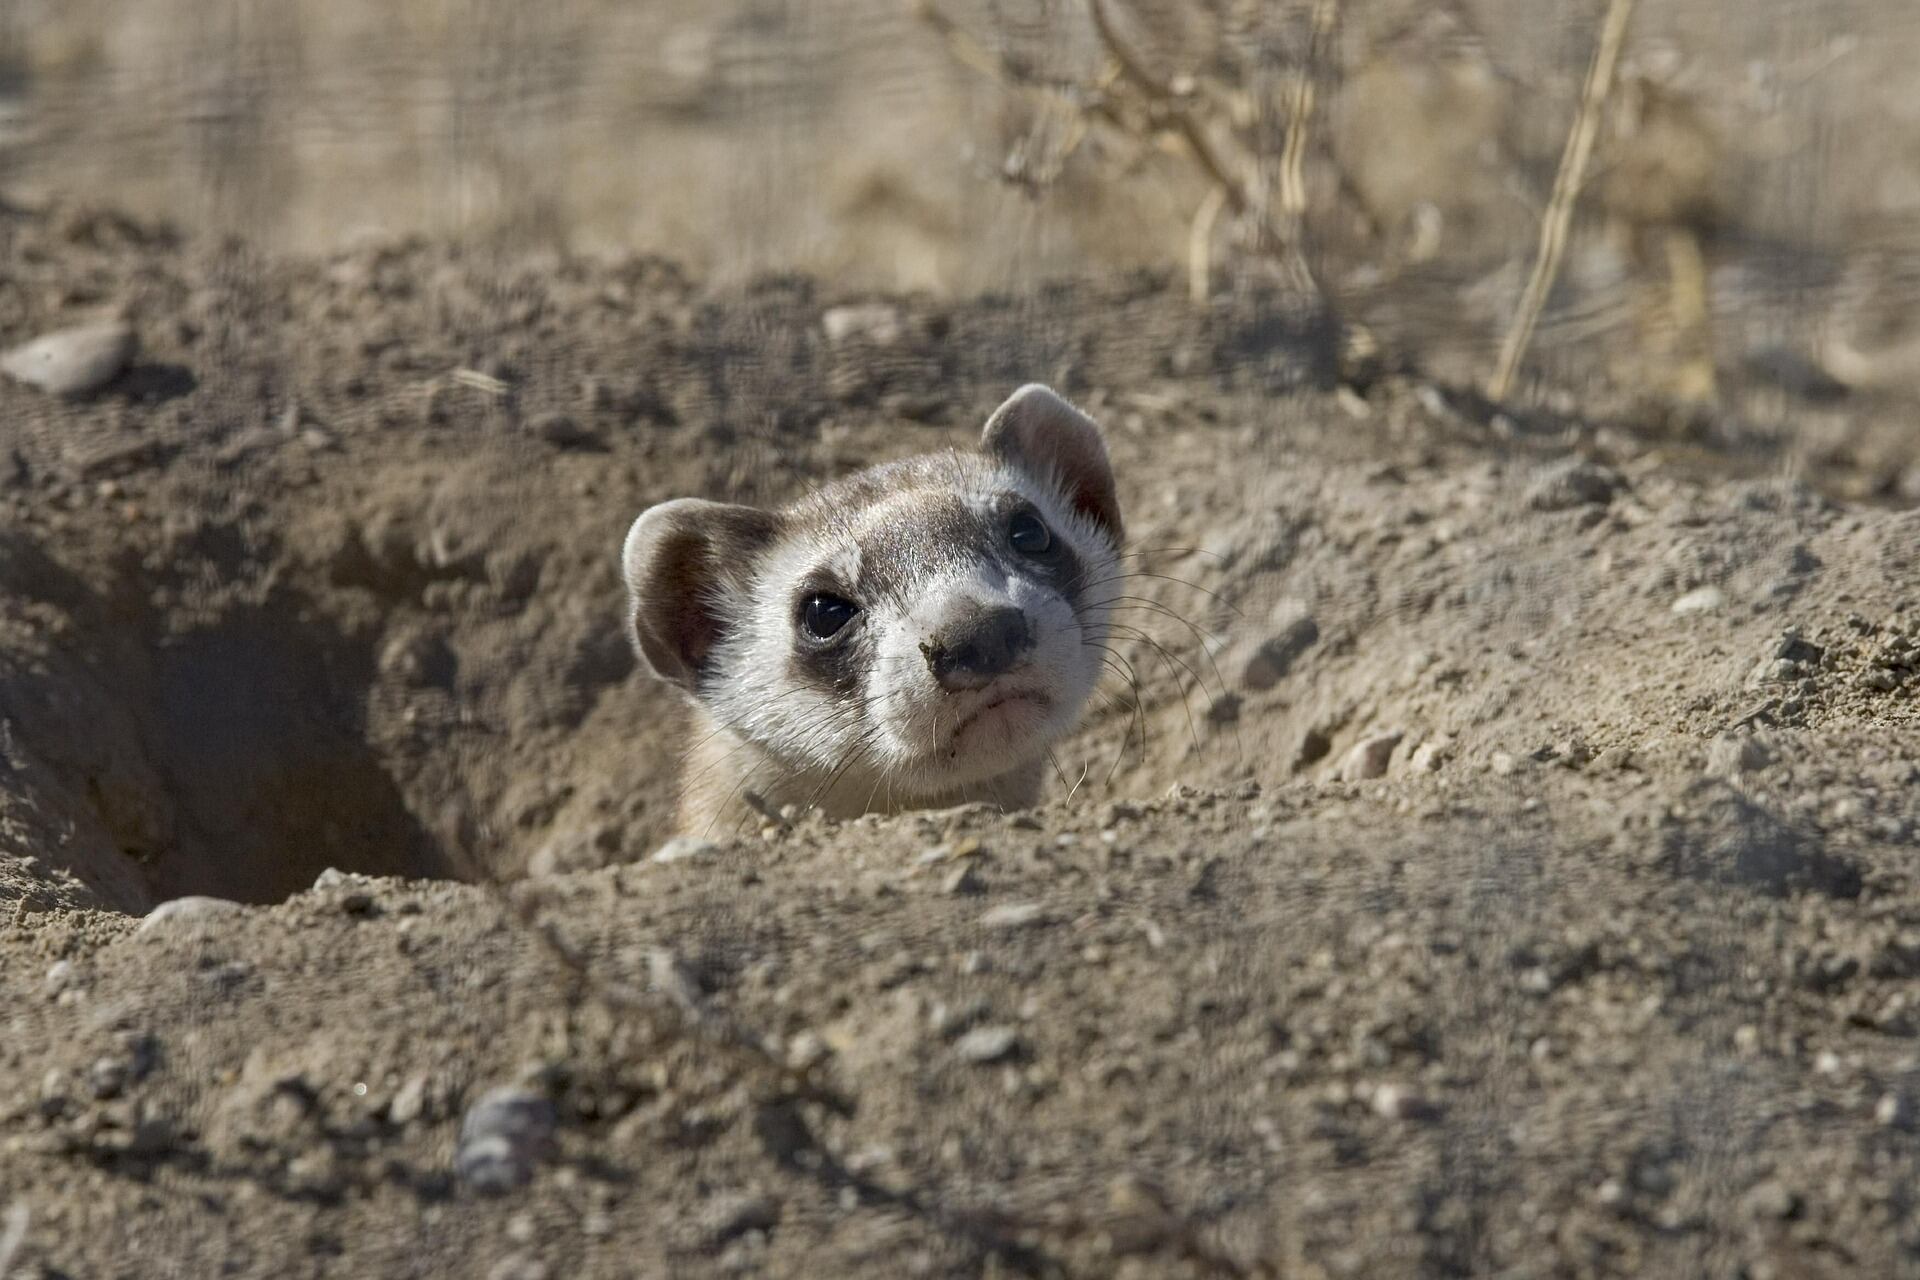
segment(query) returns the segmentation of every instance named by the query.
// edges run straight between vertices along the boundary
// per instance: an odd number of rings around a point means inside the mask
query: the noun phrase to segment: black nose
[[[962,688],[1009,671],[1033,644],[1024,611],[1014,607],[982,608],[946,626],[934,641],[919,646],[932,673],[944,689]]]

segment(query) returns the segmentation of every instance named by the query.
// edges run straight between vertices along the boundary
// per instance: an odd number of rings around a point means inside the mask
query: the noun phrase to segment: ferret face
[[[1121,533],[1110,468],[1096,426],[1048,390],[1026,387],[990,419],[980,453],[920,457],[850,476],[777,513],[685,501],[650,509],[629,534],[626,566],[640,651],[657,673],[687,688],[719,723],[759,748],[800,794],[852,796],[855,809],[933,801],[1039,762],[1049,745],[1075,725],[1100,673]]]

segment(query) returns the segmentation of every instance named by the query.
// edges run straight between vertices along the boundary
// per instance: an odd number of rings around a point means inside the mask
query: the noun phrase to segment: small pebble
[[[428,1079],[422,1075],[416,1075],[405,1082],[388,1103],[387,1114],[389,1121],[397,1126],[404,1126],[420,1118],[427,1112]]]
[[[898,341],[904,332],[900,313],[889,303],[872,303],[843,305],[828,309],[822,316],[822,325],[830,342],[837,344],[853,339],[863,340],[878,346],[888,346]]]
[[[700,1213],[701,1230],[710,1245],[720,1245],[750,1231],[770,1231],[779,1221],[780,1211],[778,1203],[764,1193],[740,1192],[718,1194],[704,1206]]]
[[[1012,1027],[1004,1025],[988,1025],[969,1031],[955,1043],[954,1052],[962,1061],[978,1065],[991,1064],[1013,1055],[1020,1047],[1021,1041],[1018,1032]]]
[[[1726,601],[1725,593],[1720,587],[1709,585],[1690,591],[1676,599],[1671,606],[1671,612],[1677,616],[1686,616],[1713,611],[1722,607]]]
[[[987,911],[980,917],[980,924],[987,929],[1011,930],[1042,922],[1044,918],[1044,908],[1041,904],[1028,902],[1002,904]]]
[[[1340,780],[1349,782],[1376,779],[1385,775],[1393,752],[1404,736],[1396,732],[1372,736],[1356,743],[1343,760],[1338,770]]]
[[[950,895],[976,895],[984,891],[986,884],[973,865],[967,863],[950,874],[943,883],[943,892]]]
[[[57,994],[68,986],[74,976],[74,966],[72,961],[64,959],[54,963],[47,971],[44,978],[44,986],[49,995]]]
[[[462,1121],[454,1163],[456,1176],[485,1194],[500,1194],[524,1185],[532,1179],[536,1165],[549,1152],[557,1119],[553,1103],[545,1095],[512,1085],[491,1089],[468,1109]]]
[[[137,930],[141,935],[163,931],[168,927],[190,923],[201,923],[234,915],[244,911],[242,904],[233,901],[205,895],[190,895],[161,903],[146,914]]]
[[[1586,505],[1605,506],[1624,485],[1618,473],[1598,464],[1577,460],[1553,468],[1543,473],[1527,492],[1528,506],[1541,511],[1563,511]]]
[[[132,328],[123,322],[113,321],[56,330],[0,354],[0,371],[20,382],[57,396],[81,396],[105,386],[125,368],[138,347]]]
[[[703,838],[689,835],[680,835],[669,839],[652,854],[651,860],[657,863],[669,863],[706,858],[720,851],[721,846],[714,842]]]
[[[1782,1183],[1770,1179],[1754,1186],[1744,1197],[1743,1202],[1750,1215],[1757,1218],[1781,1220],[1793,1217],[1799,1209],[1799,1198]]]
[[[1410,759],[1410,765],[1413,771],[1423,773],[1437,772],[1445,761],[1445,752],[1437,742],[1424,742],[1414,750]]]
[[[1388,1083],[1375,1086],[1369,1103],[1375,1114],[1385,1119],[1402,1120],[1418,1119],[1428,1114],[1431,1109],[1425,1098],[1417,1092],[1401,1085]]]

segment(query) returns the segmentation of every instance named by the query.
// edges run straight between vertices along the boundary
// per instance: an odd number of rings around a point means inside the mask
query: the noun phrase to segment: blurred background
[[[1501,0],[1329,0],[1304,4],[1205,0],[834,0],[618,3],[608,0],[10,0],[0,8],[0,189],[15,202],[76,195],[273,250],[324,252],[414,233],[514,248],[663,252],[718,283],[776,270],[816,273],[845,289],[1020,292],[1050,277],[1145,268],[1187,273],[1197,297],[1300,252],[1319,287],[1388,351],[1465,383],[1483,381],[1518,302],[1605,6]],[[1645,0],[1636,6],[1562,270],[1545,308],[1529,367],[1555,386],[1622,386],[1667,402],[1721,405],[1764,419],[1847,393],[1920,394],[1920,330],[1911,329],[1920,252],[1920,9],[1899,0]]]

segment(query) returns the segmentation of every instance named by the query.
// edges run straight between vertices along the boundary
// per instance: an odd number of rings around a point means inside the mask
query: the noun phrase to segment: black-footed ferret
[[[746,809],[817,808],[835,817],[982,801],[1018,808],[1036,800],[1048,746],[1076,725],[1101,671],[1123,530],[1113,473],[1097,424],[1048,388],[1035,384],[1017,390],[988,420],[978,452],[948,451],[880,465],[840,479],[777,511],[684,498],[655,505],[635,520],[622,549],[634,641],[645,667],[691,696],[695,722],[683,765],[677,830],[695,832],[745,816]]]

